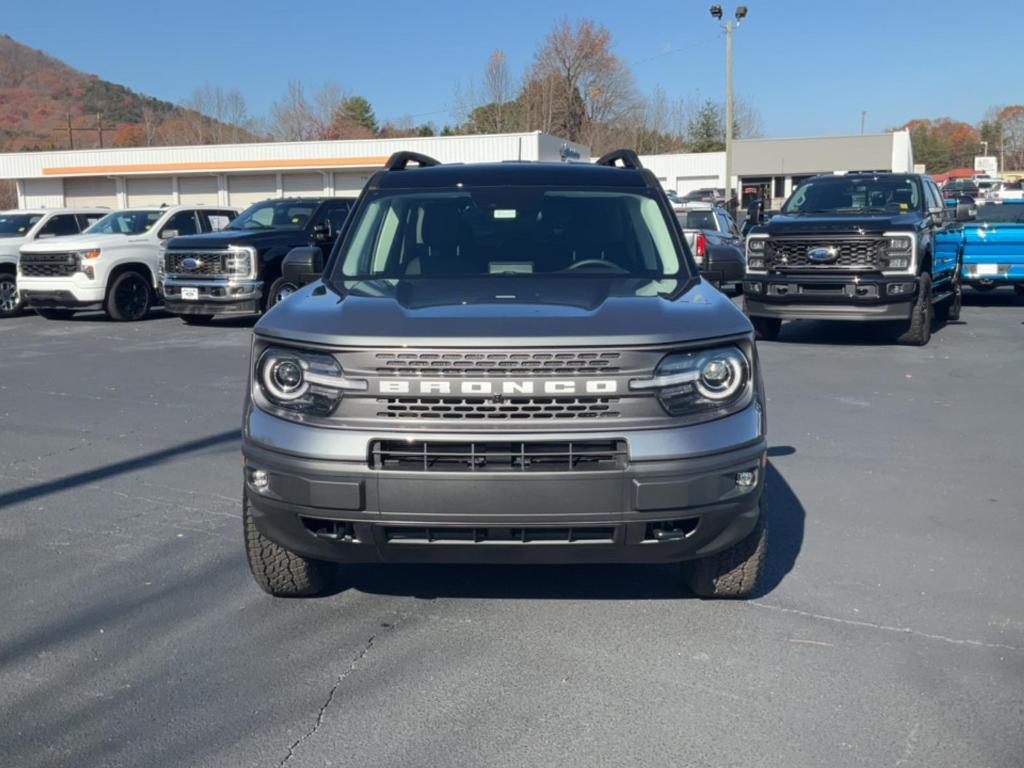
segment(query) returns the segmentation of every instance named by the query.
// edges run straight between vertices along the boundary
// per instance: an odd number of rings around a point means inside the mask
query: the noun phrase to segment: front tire
[[[750,598],[755,591],[764,569],[767,550],[766,509],[766,495],[762,494],[759,504],[760,514],[754,530],[738,543],[712,556],[683,564],[688,584],[692,592],[701,598],[738,599]]]
[[[754,328],[756,339],[760,340],[773,341],[777,339],[780,333],[782,324],[782,320],[778,318],[760,317],[751,317],[749,318]]]
[[[23,302],[17,289],[16,278],[14,274],[6,272],[0,273],[0,318],[17,316],[21,311],[23,306]]]
[[[74,314],[73,310],[58,308],[37,307],[33,309],[40,316],[48,320],[69,320]]]
[[[324,591],[330,582],[331,564],[306,558],[275,543],[259,532],[249,511],[247,498],[243,497],[243,519],[246,554],[253,578],[263,591],[277,597],[304,597],[317,595]]]
[[[149,283],[143,275],[134,271],[127,271],[118,275],[113,281],[108,290],[105,306],[106,312],[110,318],[116,321],[135,321],[140,320],[148,314],[152,303],[152,293]]]
[[[912,346],[926,346],[930,340],[934,308],[932,302],[932,287],[930,274],[926,272],[919,277],[918,295],[911,309],[911,314],[909,319],[898,334],[896,340],[897,344]]]
[[[273,281],[268,291],[265,301],[264,311],[267,311],[299,289],[299,287],[282,276]]]

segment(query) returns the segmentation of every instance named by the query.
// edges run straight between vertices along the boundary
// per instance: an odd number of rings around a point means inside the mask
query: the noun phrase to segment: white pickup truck
[[[64,209],[35,209],[0,211],[0,318],[14,316],[21,311],[23,303],[18,290],[16,279],[19,251],[24,245],[39,240],[77,234],[110,212],[106,209],[86,208],[68,208]]]
[[[114,320],[129,321],[144,318],[158,297],[157,289],[163,243],[172,236],[208,233],[222,229],[238,214],[235,208],[179,205],[168,207],[149,207],[133,208],[109,213],[80,235],[51,242],[35,242],[21,248],[18,271],[18,286],[22,299],[40,315],[49,319],[67,319],[77,310],[102,309]]]

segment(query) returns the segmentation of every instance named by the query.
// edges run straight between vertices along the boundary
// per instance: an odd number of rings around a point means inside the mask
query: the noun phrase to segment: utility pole
[[[860,132],[862,136],[865,133],[866,111],[861,111],[861,123]]]
[[[103,135],[103,128],[101,120],[101,116],[98,112],[96,115],[96,122],[98,137],[99,148],[104,148]]]
[[[72,120],[71,113],[68,111],[66,118],[66,128],[56,128],[55,131],[62,132],[66,131],[68,136],[68,148],[72,150],[74,149],[73,134],[74,129],[72,125]]]
[[[734,115],[733,82],[733,33],[740,23],[748,14],[748,7],[740,6],[735,9],[735,22],[731,19],[721,24],[726,36],[726,81],[725,172],[726,206],[734,217],[739,203],[738,196],[736,208],[731,205],[735,192],[732,182]],[[724,14],[721,6],[716,4],[710,7],[710,14],[721,23]]]

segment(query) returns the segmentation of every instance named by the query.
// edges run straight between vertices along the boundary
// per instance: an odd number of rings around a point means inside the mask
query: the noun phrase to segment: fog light
[[[759,282],[747,282],[743,283],[743,293],[752,294],[760,294],[763,289],[763,284]]]
[[[269,487],[269,476],[266,471],[259,469],[250,470],[250,484],[256,489],[262,491]]]
[[[735,479],[736,485],[741,488],[748,489],[756,486],[758,474],[756,469],[753,470],[743,471],[736,474]]]
[[[901,295],[910,293],[913,288],[913,284],[909,283],[893,283],[888,285],[888,293],[891,295]]]

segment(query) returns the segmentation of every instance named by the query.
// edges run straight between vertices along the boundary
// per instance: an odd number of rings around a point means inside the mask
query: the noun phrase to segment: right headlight
[[[751,402],[753,395],[752,365],[746,354],[738,347],[731,345],[669,354],[660,362],[652,379],[636,379],[629,382],[632,390],[655,390],[662,406],[672,416],[691,417],[696,421],[722,417],[743,409]]]

